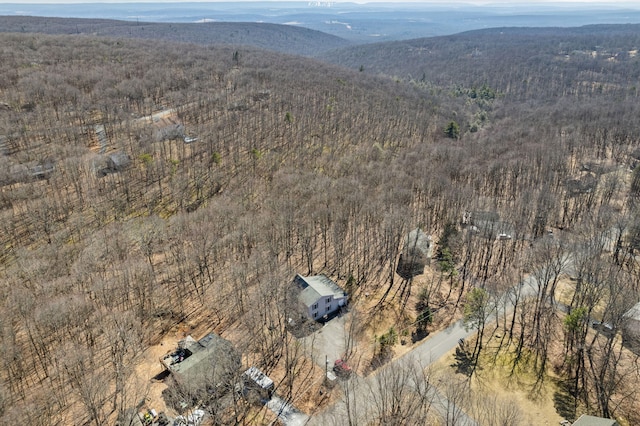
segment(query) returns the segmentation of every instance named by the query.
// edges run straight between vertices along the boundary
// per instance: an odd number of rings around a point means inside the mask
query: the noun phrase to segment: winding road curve
[[[409,352],[391,361],[377,372],[366,377],[355,376],[350,379],[348,384],[354,397],[351,403],[352,418],[351,425],[364,425],[373,420],[372,416],[375,412],[374,401],[368,392],[376,386],[376,377],[386,369],[399,368],[411,368],[417,362],[423,369],[434,363],[456,347],[461,339],[466,339],[474,334],[476,330],[467,330],[461,319],[443,330],[434,334]],[[446,420],[446,425],[465,426],[478,426],[477,422],[447,398],[432,383],[430,388],[432,405]],[[340,426],[348,424],[347,407],[342,400],[311,416],[306,424],[310,426],[322,426],[331,425]],[[537,279],[532,276],[528,276],[520,283],[511,290],[515,292],[520,291],[519,299],[535,295],[538,290]],[[509,292],[502,296],[504,303],[503,315],[508,315],[513,312],[514,307],[513,302],[508,296]],[[487,323],[495,322],[495,312],[488,318]]]

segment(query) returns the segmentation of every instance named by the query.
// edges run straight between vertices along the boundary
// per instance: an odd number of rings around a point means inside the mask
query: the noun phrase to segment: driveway
[[[411,363],[417,359],[423,368],[435,362],[458,345],[459,339],[466,339],[476,332],[476,330],[467,330],[462,321],[458,321],[441,331],[431,335],[410,352],[390,362],[384,366],[379,371],[364,378],[353,375],[348,384],[353,399],[349,403],[352,407],[353,412],[350,424],[365,424],[372,420],[371,415],[374,407],[371,392],[374,387],[375,376],[385,369],[401,368],[411,368]],[[453,401],[449,401],[437,386],[432,386],[429,391],[429,398],[432,402],[434,407],[443,417],[448,424],[463,426],[477,426],[477,422],[469,416]],[[335,323],[335,328],[343,334],[338,334],[334,331],[325,334],[314,341],[314,353],[318,356],[330,356],[340,353],[344,346],[344,318],[342,318],[342,327]],[[321,412],[315,414],[309,420],[308,425],[313,426],[335,425],[340,426],[346,424],[347,410],[344,397],[340,400]],[[511,289],[519,292],[521,299],[536,295],[538,283],[534,275],[529,275]],[[502,296],[505,304],[503,315],[509,315],[515,308],[508,292]],[[487,320],[487,325],[497,318],[494,311]],[[571,269],[571,260],[566,258],[565,270]],[[330,349],[323,350],[326,343]]]
[[[424,368],[435,362],[458,345],[459,340],[471,336],[476,330],[466,330],[462,321],[458,321],[439,333],[435,333],[413,350],[383,366],[380,370],[366,377],[360,377],[354,374],[344,386],[350,386],[352,397],[352,424],[366,424],[372,420],[374,397],[372,393],[376,386],[376,376],[384,370],[393,368],[404,369],[412,368],[416,360],[420,360],[420,366]],[[305,343],[309,345],[313,343],[314,361],[323,367],[327,355],[331,367],[333,360],[340,357],[344,350],[345,322],[345,316],[333,320],[334,324],[328,323],[323,329],[308,337]],[[433,404],[433,408],[448,420],[455,415],[455,421],[449,423],[459,426],[477,426],[476,422],[471,418],[458,406],[449,400],[436,388],[432,386],[429,397]],[[333,425],[340,426],[347,424],[347,409],[344,403],[336,403],[309,419],[308,425],[319,426]]]
[[[285,426],[303,426],[308,423],[309,418],[307,415],[301,412],[292,405],[276,395],[275,395],[265,404],[271,411],[275,413]]]
[[[345,351],[346,334],[345,329],[347,318],[350,314],[349,313],[336,317],[324,324],[322,328],[301,340],[307,353],[311,354],[313,361],[318,365],[325,369],[325,362],[328,362],[328,367],[332,369],[334,360],[342,358]]]
[[[457,346],[460,339],[465,339],[476,333],[473,329],[467,330],[462,321],[457,321],[444,330],[432,335],[411,351],[383,366],[381,370],[396,368],[411,368],[411,363],[418,359],[423,369],[435,362]],[[355,408],[353,424],[365,424],[370,421],[374,402],[370,392],[374,387],[375,377],[380,371],[364,378],[353,375],[349,381],[354,398],[350,404]],[[316,357],[329,357],[341,354],[344,347],[344,318],[335,318],[342,321],[333,325],[329,332],[323,330],[316,333],[315,340],[310,340]],[[457,426],[477,426],[477,422],[469,416],[458,406],[454,402],[450,401],[435,386],[430,389],[430,398],[433,403],[433,407],[445,418],[448,424],[453,424]],[[344,403],[336,403],[310,418],[308,425],[316,426],[333,425],[340,426],[346,424],[347,415]],[[521,297],[526,297],[537,294],[537,282],[534,276],[528,276],[514,288],[520,290]],[[513,303],[507,299],[506,314],[510,313],[513,309]],[[495,311],[486,322],[489,323],[495,320]],[[323,358],[314,359],[317,363],[324,366]]]

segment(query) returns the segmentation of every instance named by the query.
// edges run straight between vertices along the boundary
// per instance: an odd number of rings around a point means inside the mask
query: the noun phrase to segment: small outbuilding
[[[314,320],[319,320],[336,312],[347,304],[348,296],[346,292],[332,280],[324,275],[320,275],[305,277],[298,274],[293,280],[301,290],[298,297],[299,302],[308,317]]]
[[[103,177],[109,174],[121,172],[129,167],[131,163],[131,157],[127,153],[120,151],[105,155],[101,155],[94,159],[93,163],[93,167],[98,177]]]
[[[407,235],[405,241],[402,251],[400,255],[396,271],[403,278],[408,279],[424,273],[425,266],[430,264],[433,250],[432,238],[417,227]]]
[[[262,401],[271,399],[274,391],[274,381],[256,367],[252,366],[244,372],[243,376],[244,380],[244,387],[246,394],[252,394],[256,396],[258,400]]]

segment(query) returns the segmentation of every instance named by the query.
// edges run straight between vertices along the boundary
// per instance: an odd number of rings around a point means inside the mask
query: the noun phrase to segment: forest
[[[168,23],[128,21],[105,19],[84,19],[25,16],[0,16],[0,32],[41,33],[55,35],[86,35],[172,41],[204,45],[219,44],[248,45],[277,52],[308,56],[312,56],[321,52],[347,46],[353,43],[340,37],[302,27],[251,22],[205,22],[197,24],[189,23]]]
[[[448,425],[466,424],[452,409],[454,402],[480,425],[532,425],[525,410],[503,400],[487,400],[471,385],[497,365],[511,378],[529,377],[526,391],[532,400],[554,385],[557,415],[572,421],[584,413],[617,419],[621,425],[640,424],[639,342],[623,337],[632,320],[627,314],[640,300],[638,250],[640,246],[640,162],[638,31],[634,26],[600,26],[578,29],[497,29],[439,38],[357,46],[328,51],[315,59],[242,45],[188,43],[79,34],[0,33],[0,95],[0,418],[9,425],[135,425],[135,413],[157,384],[137,369],[145,355],[177,330],[212,331],[232,342],[245,367],[256,366],[275,380],[277,394],[323,424]],[[327,274],[349,293],[348,359],[358,375],[370,378],[373,405],[365,413],[357,406],[358,378],[347,380],[331,392],[322,385],[324,373],[290,330],[289,286],[296,274]],[[166,382],[164,396],[204,408],[209,424],[268,424],[276,420],[266,408],[230,392],[174,386]],[[474,334],[457,348],[458,374],[390,364],[395,358],[461,318]],[[406,235],[418,227],[432,236],[435,250],[423,276],[404,278],[396,273]],[[435,388],[451,402],[443,412],[433,401]],[[345,412],[328,420],[323,411],[339,405]]]

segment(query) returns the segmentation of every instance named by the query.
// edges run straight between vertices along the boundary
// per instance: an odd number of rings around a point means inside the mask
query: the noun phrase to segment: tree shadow
[[[157,381],[161,382],[165,380],[170,374],[170,372],[168,369],[164,369],[163,371],[154,376],[154,377],[150,380],[158,382]]]
[[[571,388],[571,382],[568,380],[557,380],[557,389],[554,393],[553,397],[555,409],[559,415],[566,419],[576,419],[575,397],[572,393]]]
[[[429,331],[425,330],[416,330],[411,333],[411,337],[412,343],[415,343],[422,340],[430,334]]]
[[[365,376],[380,368],[393,359],[394,351],[390,348],[385,349],[387,350],[377,351],[376,354],[372,358],[369,364],[365,370]]]
[[[456,349],[454,357],[456,361],[450,366],[456,369],[456,373],[465,375],[470,378],[474,371],[476,366],[474,361],[468,348],[465,341],[461,339]]]
[[[323,324],[317,321],[312,320],[301,315],[293,319],[289,317],[286,324],[286,328],[295,338],[300,339],[308,336],[312,334],[321,329]]]

